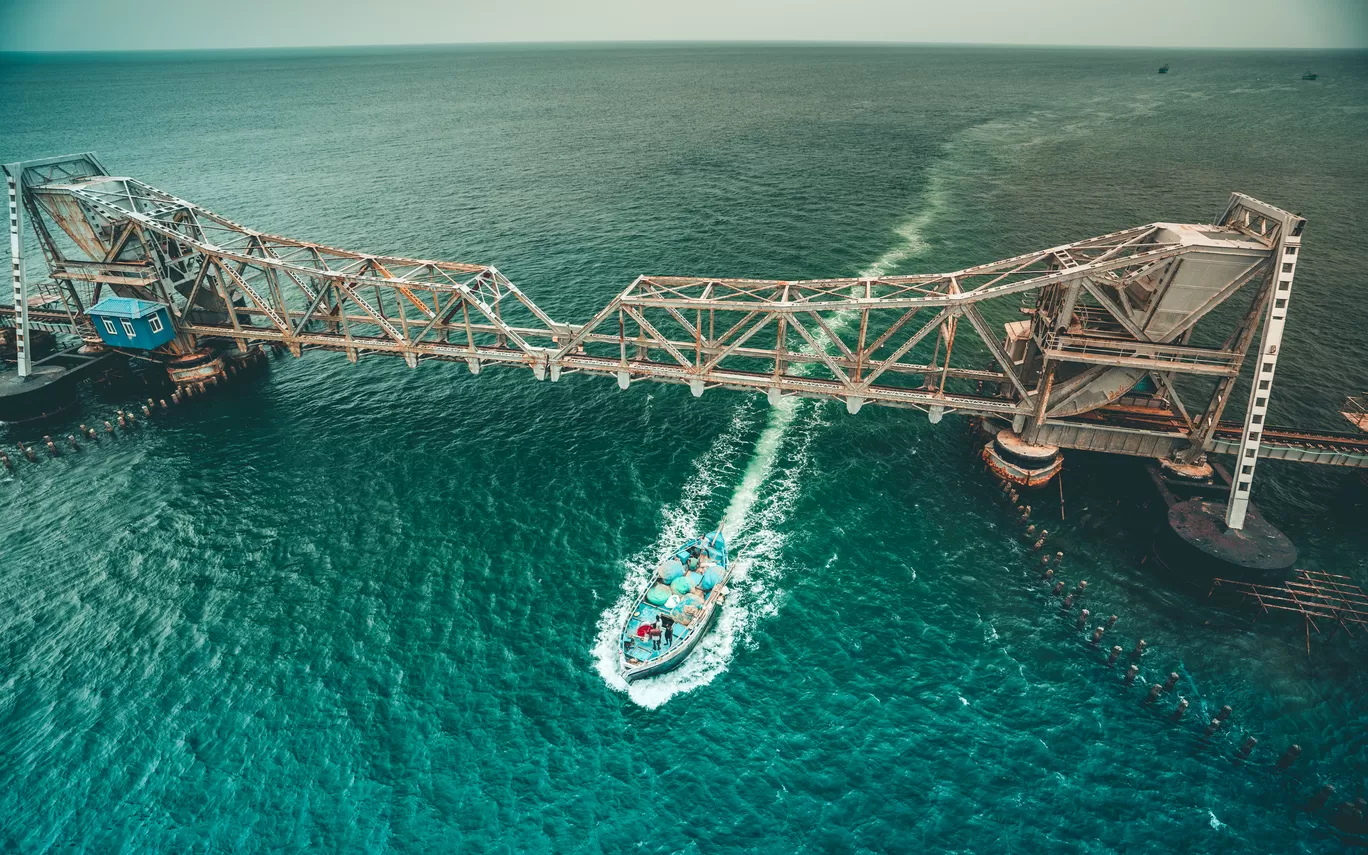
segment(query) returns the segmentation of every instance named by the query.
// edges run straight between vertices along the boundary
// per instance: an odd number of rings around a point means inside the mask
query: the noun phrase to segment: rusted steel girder
[[[1285,317],[1286,295],[1268,295],[1288,280],[1283,252],[1299,243],[1301,219],[1237,193],[1216,226],[1153,223],[947,273],[812,280],[641,276],[582,325],[555,321],[494,266],[413,259],[350,251],[257,231],[131,178],[109,176],[91,155],[20,164],[26,209],[77,335],[94,336],[82,313],[105,292],[169,304],[178,335],[170,351],[191,354],[206,340],[281,343],[297,356],[306,348],[402,356],[411,367],[426,359],[465,361],[474,372],[487,364],[520,365],[553,382],[568,372],[614,376],[623,388],[636,378],[687,384],[696,396],[717,387],[843,400],[851,413],[867,403],[921,409],[934,420],[951,411],[998,417],[1031,434],[1110,404],[1150,379],[1158,401],[1181,416],[1176,432],[1199,457],[1207,448],[1258,325]],[[1217,348],[1193,344],[1193,332],[1217,304],[1257,291],[1243,322]],[[1217,385],[1210,400],[1190,417],[1173,381],[1178,374]],[[1251,407],[1266,407],[1267,394],[1251,397]]]

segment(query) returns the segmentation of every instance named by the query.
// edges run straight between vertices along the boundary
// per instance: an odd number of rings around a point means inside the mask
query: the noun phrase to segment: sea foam
[[[620,671],[618,656],[621,629],[654,567],[669,552],[711,525],[700,516],[719,478],[735,470],[730,466],[749,411],[738,413],[731,426],[697,462],[698,477],[691,479],[681,500],[663,511],[665,525],[653,544],[626,562],[628,569],[619,598],[601,615],[593,651],[597,670],[610,687],[625,692],[637,705],[655,709],[677,695],[708,684],[728,668],[738,643],[747,643],[758,618],[777,613],[782,594],[784,525],[800,490],[808,443],[817,429],[825,425],[820,408],[785,397],[770,408],[769,415],[721,520],[733,566],[728,597],[714,627],[678,669],[629,684]],[[947,208],[946,170],[932,168],[919,212],[895,228],[900,241],[858,274],[862,277],[886,276],[898,265],[927,251],[926,229]],[[802,409],[809,413],[798,441],[785,453],[785,443]],[[842,311],[828,325],[839,335],[859,314]],[[794,374],[807,371],[807,364],[792,367]]]

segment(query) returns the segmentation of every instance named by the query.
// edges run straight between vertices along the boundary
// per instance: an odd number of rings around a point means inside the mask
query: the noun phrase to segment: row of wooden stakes
[[[1327,806],[1336,790],[1332,784],[1325,783],[1301,807],[1309,813],[1320,815],[1343,833],[1357,836],[1368,836],[1368,801],[1361,797],[1340,803],[1337,810],[1327,811]],[[1061,597],[1060,615],[1067,615],[1086,593],[1089,583],[1081,580],[1074,590],[1066,593],[1067,584],[1057,574],[1065,556],[1062,550],[1041,556],[1036,565],[1039,577],[1053,596]],[[1043,528],[1038,529],[1031,521],[1031,509],[1012,484],[1000,480],[1000,492],[1015,512],[1017,521],[1022,527],[1022,539],[1033,553],[1044,552],[1050,533]],[[1181,675],[1171,671],[1164,682],[1152,682],[1141,706],[1149,707],[1158,704],[1163,696],[1176,690]],[[1140,673],[1139,664],[1148,649],[1147,641],[1139,638],[1127,656],[1129,664],[1121,680],[1124,686],[1132,686]],[[1233,711],[1231,706],[1225,705],[1202,729],[1198,744],[1205,746],[1225,726]],[[1100,648],[1103,637],[1116,626],[1119,617],[1112,613],[1105,622],[1092,628],[1088,641],[1091,648]],[[1246,733],[1235,753],[1233,763],[1238,765],[1247,762],[1259,743],[1256,736]],[[1287,773],[1298,760],[1302,752],[1301,745],[1292,744],[1277,758],[1276,770]],[[1173,722],[1182,721],[1190,707],[1188,699],[1179,696],[1176,704],[1166,716]],[[1112,645],[1105,661],[1106,668],[1114,668],[1125,652],[1122,645]],[[1087,632],[1092,613],[1088,608],[1082,608],[1074,627],[1079,632]]]

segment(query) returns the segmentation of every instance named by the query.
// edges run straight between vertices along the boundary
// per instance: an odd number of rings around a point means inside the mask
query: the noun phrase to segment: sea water
[[[1030,551],[981,470],[963,422],[903,411],[761,397],[573,376],[551,385],[514,369],[472,375],[455,365],[312,353],[129,434],[0,479],[0,849],[7,851],[762,851],[1335,852],[1343,845],[1297,807],[1325,780],[1353,799],[1367,771],[1360,650],[1304,635],[1301,626],[1213,608],[1149,567],[1145,478],[1132,462],[1070,457],[1045,525],[1067,556],[1060,576],[1088,582],[1092,614],[1121,616],[1107,643],[1149,642],[1140,681],[1128,691],[1035,581]],[[1209,222],[1236,189],[1306,215],[1309,222],[1270,421],[1336,429],[1342,396],[1368,386],[1361,227],[1368,214],[1368,61],[1360,54],[679,45],[8,57],[0,65],[0,153],[7,160],[95,150],[107,166],[262,230],[364,251],[495,264],[559,320],[582,322],[640,273],[797,278],[944,271],[1155,220]],[[626,686],[613,662],[621,619],[661,554],[723,521],[738,572],[715,630],[677,672]],[[1344,472],[1264,463],[1254,498],[1302,549],[1302,565],[1365,579],[1364,487]],[[1141,705],[1145,684],[1175,670],[1192,707],[1183,725]],[[89,393],[82,419],[99,422],[128,401]],[[1225,703],[1237,712],[1208,746],[1198,726]],[[1291,775],[1270,766],[1293,740],[1305,749]],[[1261,740],[1252,763],[1230,763],[1245,733]]]

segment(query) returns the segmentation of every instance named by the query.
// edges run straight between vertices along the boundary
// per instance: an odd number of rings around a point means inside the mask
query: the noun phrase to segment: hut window
[[[107,332],[111,335],[117,335],[117,330],[113,322],[108,319],[103,319],[103,324]]]
[[[121,323],[125,334],[130,338],[136,338],[136,332],[131,323],[127,320],[122,320]]]
[[[160,315],[154,313],[149,320],[149,328],[152,333],[158,333],[162,331],[163,327]]]

